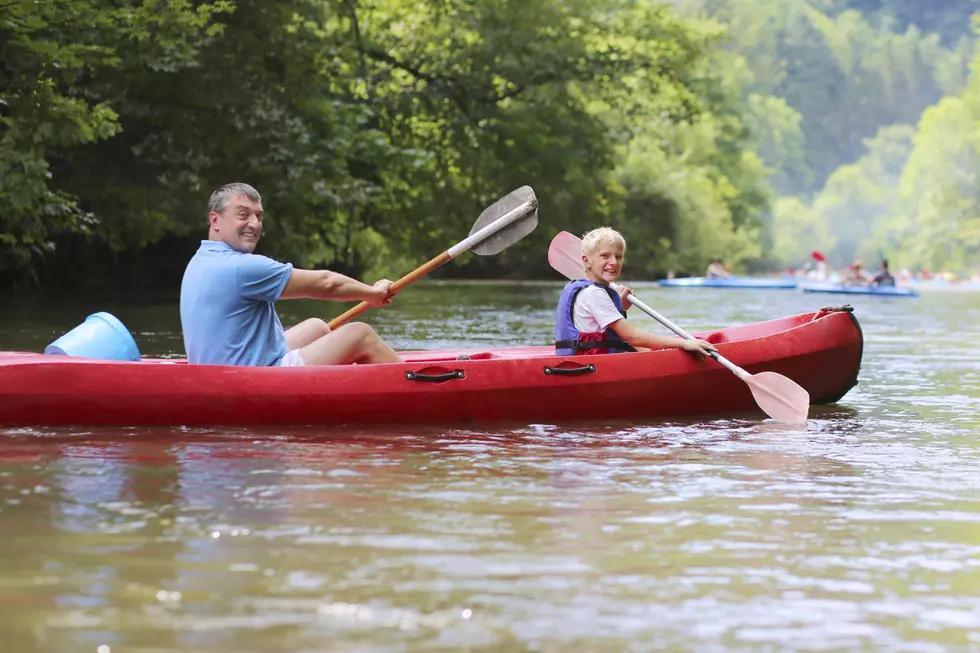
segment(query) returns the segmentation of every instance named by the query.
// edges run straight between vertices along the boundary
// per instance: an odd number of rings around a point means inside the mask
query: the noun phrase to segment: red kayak
[[[606,355],[556,357],[551,346],[481,350],[477,349],[403,352],[405,363],[391,364],[286,368],[189,365],[183,361],[152,359],[130,362],[0,351],[0,426],[82,425],[321,425],[394,423],[403,424],[502,421],[555,423],[580,419],[643,419],[759,411],[747,385],[711,359],[700,361],[682,350],[668,349]],[[752,373],[771,371],[788,376],[808,391],[813,404],[834,403],[856,384],[864,346],[860,326],[849,309],[824,309],[818,312],[695,334],[715,344],[723,355]]]

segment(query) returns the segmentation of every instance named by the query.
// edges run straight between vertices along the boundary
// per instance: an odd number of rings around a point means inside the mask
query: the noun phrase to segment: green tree
[[[805,140],[804,161],[812,176],[800,173],[775,179],[781,193],[807,195],[822,188],[830,174],[841,165],[851,164],[863,155],[863,140],[874,136],[879,128],[893,124],[914,124],[923,110],[946,94],[955,93],[964,85],[970,53],[967,46],[950,51],[937,35],[929,34],[912,24],[896,34],[893,22],[874,26],[855,10],[829,14],[836,6],[826,2],[784,2],[777,0],[682,0],[681,7],[690,14],[708,16],[729,26],[730,49],[745,58],[753,77],[745,92],[781,99],[801,116],[800,124]]]
[[[914,148],[901,178],[899,206],[888,219],[881,222],[876,230],[876,239],[901,254],[895,257],[900,264],[915,268],[966,272],[980,265],[980,180],[980,139],[976,127],[980,114],[980,90],[975,78],[962,97],[946,98],[923,114],[914,138]]]
[[[223,1],[195,6],[183,0],[149,1],[130,8],[93,0],[59,3],[10,0],[3,5],[0,32],[2,55],[0,66],[0,270],[11,270],[16,274],[30,271],[32,258],[52,250],[51,235],[67,231],[98,231],[101,217],[87,210],[59,177],[51,162],[62,150],[109,139],[121,131],[118,114],[107,97],[93,91],[93,81],[106,71],[124,66],[179,67],[191,64],[199,48],[218,31],[212,17],[230,6]]]
[[[145,3],[133,17],[111,3],[46,4],[46,27],[31,28],[26,41],[39,43],[52,34],[63,49],[85,42],[104,59],[81,66],[56,86],[89,108],[92,127],[80,136],[49,142],[42,158],[48,174],[34,198],[53,192],[75,223],[39,222],[51,199],[22,205],[16,217],[0,224],[8,244],[0,258],[27,267],[37,260],[23,243],[49,243],[59,231],[83,231],[88,238],[53,258],[62,262],[81,257],[106,266],[108,251],[145,266],[139,253],[170,238],[191,242],[205,232],[204,200],[211,189],[234,179],[250,182],[262,191],[270,218],[263,251],[307,266],[324,265],[357,274],[396,274],[461,238],[481,208],[519,185],[531,183],[542,200],[542,216],[555,222],[497,257],[463,261],[463,274],[495,274],[502,270],[545,271],[543,252],[554,230],[619,218],[626,199],[612,175],[632,139],[657,133],[677,166],[686,165],[682,154],[686,141],[697,142],[698,166],[735,228],[752,224],[767,195],[759,161],[747,150],[740,95],[733,95],[710,73],[705,57],[716,31],[700,22],[678,18],[670,8],[654,2],[532,0],[531,4],[492,0],[450,5],[440,0],[406,3],[395,0],[251,0],[195,6],[176,1]],[[38,126],[22,122],[23,135],[6,143],[9,161],[25,156]],[[686,229],[707,216],[681,207],[673,219]],[[40,55],[24,46],[21,58],[41,71]],[[180,256],[159,262],[179,270]],[[601,107],[617,107],[615,118]]]
[[[969,24],[971,15],[980,11],[980,3],[976,0],[944,0],[940,2],[923,2],[919,0],[836,0],[832,7],[837,10],[856,9],[874,22],[887,24],[899,31],[905,31],[910,25],[914,25],[924,32],[933,32],[939,34],[947,44],[953,44],[961,39],[970,35]]]
[[[810,205],[796,198],[783,198],[777,204],[775,227],[778,258],[788,265],[799,265],[808,259],[810,252],[815,249],[827,255],[830,266],[845,266],[859,256],[873,261],[883,251],[883,244],[873,237],[879,223],[899,208],[899,182],[911,152],[915,129],[907,125],[895,125],[881,129],[875,138],[865,140],[866,154],[854,164],[842,166],[833,173],[825,186]]]

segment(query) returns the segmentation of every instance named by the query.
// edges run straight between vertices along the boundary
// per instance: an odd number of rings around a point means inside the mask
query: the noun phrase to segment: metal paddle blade
[[[562,231],[553,238],[548,253],[548,260],[551,267],[570,280],[582,279],[585,274],[581,256],[581,239],[566,231]]]
[[[810,401],[809,395],[807,391],[789,378],[774,372],[760,372],[743,379],[748,385],[756,402],[765,413],[778,422],[789,424],[804,424],[807,420]]]
[[[538,223],[538,217],[537,213],[538,203],[534,192],[530,186],[523,186],[502,198],[484,210],[478,218],[470,232],[470,236],[526,203],[530,204],[524,216],[516,220],[496,233],[473,246],[471,250],[479,255],[494,255],[525,237],[535,229]]]

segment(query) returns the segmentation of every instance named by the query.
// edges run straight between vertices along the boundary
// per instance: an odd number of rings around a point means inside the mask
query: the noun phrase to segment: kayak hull
[[[797,288],[798,282],[794,279],[775,279],[744,277],[735,277],[726,279],[720,278],[716,279],[705,277],[685,277],[687,278],[665,279],[657,282],[661,287],[704,288],[754,289],[785,289],[789,290]]]
[[[874,287],[866,286],[852,286],[827,283],[829,284],[808,284],[801,287],[804,292],[809,293],[841,294],[846,295],[865,295],[889,297],[918,297],[918,292],[912,289],[894,286],[878,286]]]
[[[393,364],[278,368],[190,365],[183,361],[148,359],[138,362],[112,361],[12,352],[0,352],[0,426],[94,425],[154,425],[218,426],[462,423],[501,421],[551,423],[587,419],[647,419],[759,411],[746,385],[711,359],[700,361],[682,350],[666,349],[607,355],[556,357],[551,346],[489,350],[454,350],[403,352],[405,362]],[[861,329],[850,311],[827,310],[698,334],[717,345],[722,354],[752,373],[771,371],[784,374],[806,388],[814,404],[835,402],[856,384],[863,348]],[[456,360],[463,353],[470,360]]]

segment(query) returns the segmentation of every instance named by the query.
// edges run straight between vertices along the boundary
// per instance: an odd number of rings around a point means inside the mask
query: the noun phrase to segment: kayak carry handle
[[[422,372],[413,372],[411,371],[405,372],[406,379],[410,381],[435,382],[441,382],[456,379],[462,379],[466,377],[462,370],[454,370],[449,372],[441,374],[426,374]]]
[[[596,373],[596,365],[590,364],[579,367],[573,368],[552,367],[548,366],[544,366],[544,375],[550,375],[578,376],[583,374]]]

